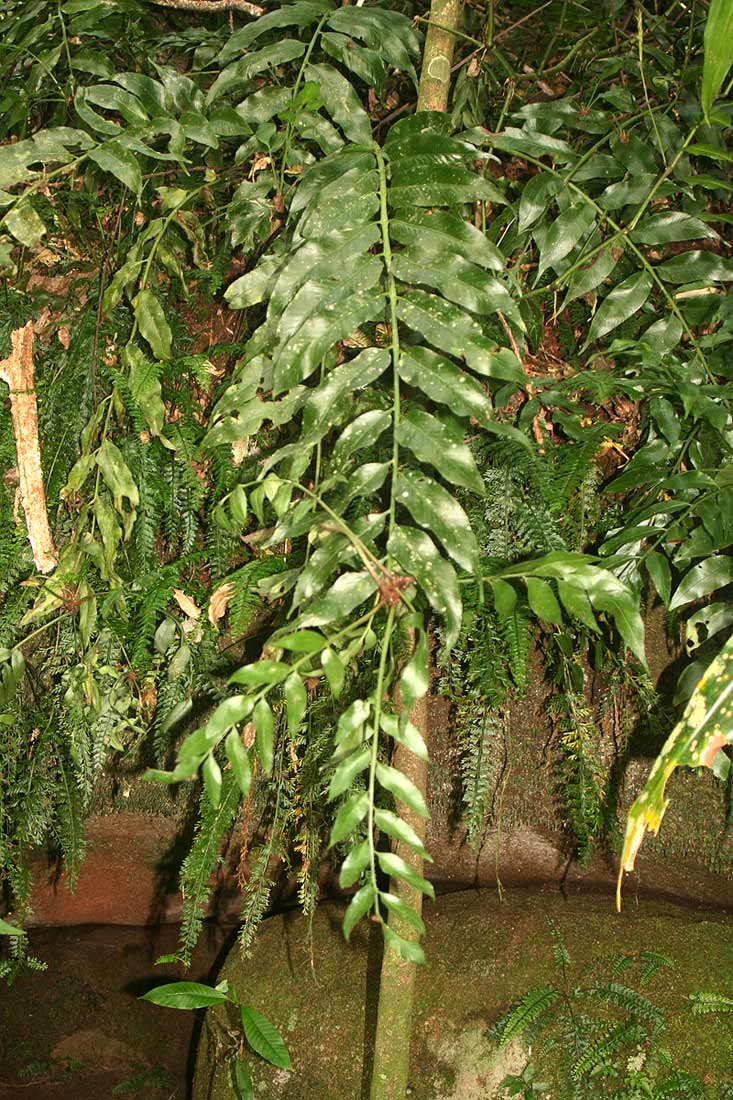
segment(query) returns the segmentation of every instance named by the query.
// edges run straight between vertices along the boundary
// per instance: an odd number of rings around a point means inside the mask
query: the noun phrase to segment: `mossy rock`
[[[610,896],[584,896],[563,900],[559,894],[515,890],[503,904],[494,891],[464,892],[444,896],[427,909],[427,965],[418,976],[411,1055],[410,1100],[490,1100],[505,1073],[522,1071],[524,1053],[516,1047],[499,1063],[484,1030],[531,988],[553,978],[550,917],[566,940],[576,970],[608,954],[654,949],[669,956],[676,965],[646,991],[662,1009],[683,1009],[669,1021],[665,1042],[678,1066],[716,1084],[730,1075],[729,1033],[683,1008],[688,993],[702,989],[733,993],[733,917],[718,912],[695,910],[658,902],[630,903],[621,915],[614,913]],[[290,1050],[294,1068],[291,1074],[250,1058],[257,1098],[279,1100],[362,1100],[369,1095],[363,1081],[373,1032],[380,935],[377,926],[358,928],[349,946],[340,933],[341,907],[324,903],[316,913],[308,943],[308,923],[297,913],[276,916],[264,922],[251,958],[243,958],[235,946],[218,977],[227,979],[243,1001],[269,1016],[280,1030]],[[227,1030],[236,1033],[236,1021],[217,1008],[206,1014],[198,1051],[192,1100],[228,1100],[232,1099],[226,1060]]]

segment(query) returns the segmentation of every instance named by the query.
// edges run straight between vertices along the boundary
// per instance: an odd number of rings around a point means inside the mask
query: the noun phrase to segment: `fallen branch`
[[[39,445],[37,407],[34,385],[34,367],[32,353],[34,335],[32,321],[11,333],[12,352],[8,358],[0,362],[0,378],[9,385],[12,423],[15,441],[19,486],[35,566],[41,573],[50,573],[58,562],[48,521]]]
[[[247,0],[152,0],[153,3],[170,8],[186,11],[199,11],[207,14],[233,10],[241,11],[252,16],[258,16],[264,14],[264,7],[251,3]]]

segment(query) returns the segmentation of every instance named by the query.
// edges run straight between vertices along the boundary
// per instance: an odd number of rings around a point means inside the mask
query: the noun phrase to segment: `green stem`
[[[380,724],[386,676],[386,671],[395,619],[395,609],[390,607],[381,646],[380,659],[374,697],[374,716],[368,786],[369,802],[367,830],[370,858],[370,878],[375,893],[374,912],[377,918],[381,919],[376,861],[376,848],[375,843],[376,831],[375,818],[376,774],[380,737]]]
[[[321,17],[310,40],[297,75],[290,102],[291,108],[297,98],[306,68],[323,27],[330,14],[330,10]],[[293,118],[289,118],[287,125],[283,148],[278,184],[278,194],[283,194],[286,165],[292,142],[294,127]]]

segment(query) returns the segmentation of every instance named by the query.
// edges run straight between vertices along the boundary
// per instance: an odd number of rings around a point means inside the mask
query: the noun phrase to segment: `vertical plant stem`
[[[415,964],[402,958],[386,944],[381,969],[370,1100],[404,1100],[407,1092],[415,976]],[[432,0],[423,58],[417,106],[418,111],[434,110],[443,112],[447,110],[456,31],[460,20],[462,0]],[[396,744],[392,764],[411,780],[425,798],[427,785],[427,765],[402,745]],[[404,882],[392,879],[391,888],[419,915],[422,909],[422,893]],[[415,706],[409,718],[428,742],[427,701],[424,697]],[[405,844],[397,843],[394,850],[422,877],[423,859]],[[391,928],[404,939],[417,939],[416,931],[393,914],[389,918]],[[405,807],[402,814],[422,839],[426,823]],[[392,323],[397,325],[393,309]]]

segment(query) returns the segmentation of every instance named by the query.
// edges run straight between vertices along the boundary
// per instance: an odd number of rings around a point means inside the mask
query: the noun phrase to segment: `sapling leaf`
[[[428,819],[429,814],[422,794],[411,780],[396,768],[384,764],[378,763],[376,767],[377,780],[381,786],[388,790],[400,801],[404,803],[420,816]]]
[[[274,719],[272,711],[266,699],[262,698],[255,705],[253,715],[255,726],[255,742],[258,756],[263,769],[266,775],[271,775],[274,758]]]
[[[354,894],[346,910],[343,920],[343,931],[345,939],[349,941],[354,927],[365,914],[372,908],[375,898],[374,886],[368,882]]]
[[[185,982],[174,982],[159,986],[149,991],[139,998],[161,1006],[187,1010],[202,1008],[225,1003],[230,999],[223,991],[200,983],[183,981]]]
[[[343,889],[347,889],[358,881],[362,873],[369,864],[371,856],[370,846],[368,840],[363,840],[355,845],[348,853],[341,867],[339,875],[339,886]]]
[[[292,1063],[286,1046],[278,1030],[268,1018],[246,1005],[240,1005],[242,1024],[246,1039],[253,1050],[269,1063],[277,1067],[287,1070],[292,1070]]]

